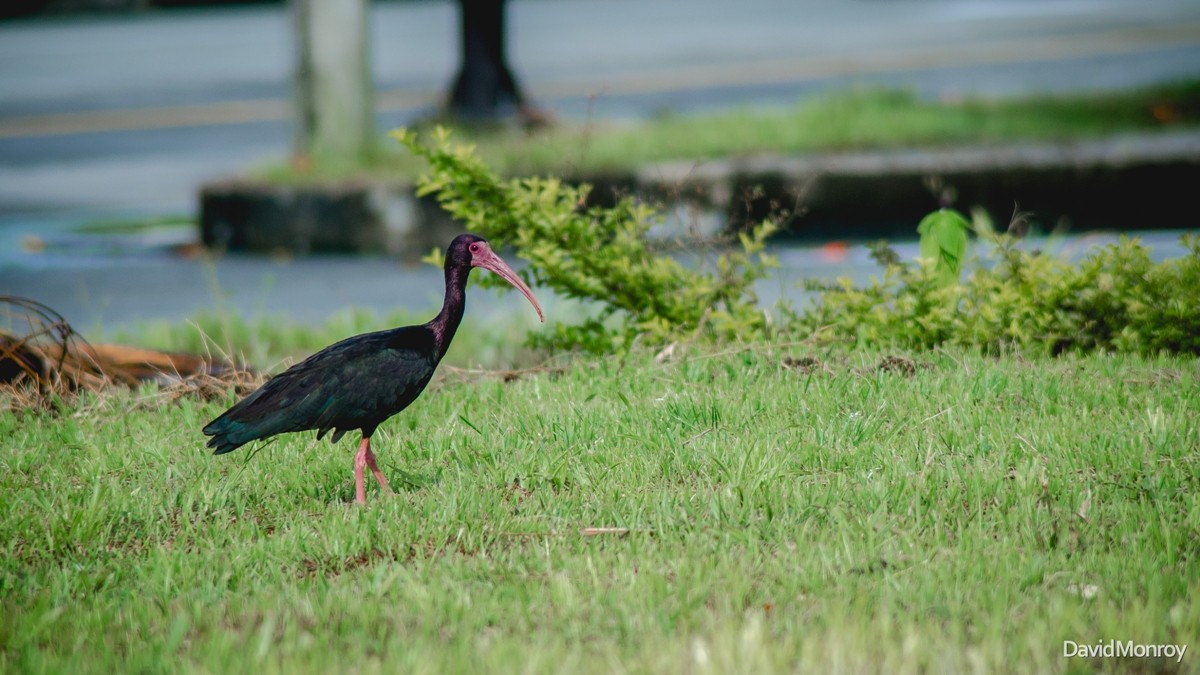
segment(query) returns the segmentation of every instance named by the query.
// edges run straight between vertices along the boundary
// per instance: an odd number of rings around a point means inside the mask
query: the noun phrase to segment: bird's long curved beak
[[[472,266],[485,268],[499,275],[518,290],[528,299],[535,309],[541,321],[545,321],[543,312],[532,292],[514,271],[498,256],[494,253],[486,243],[482,243],[481,250],[472,254]]]

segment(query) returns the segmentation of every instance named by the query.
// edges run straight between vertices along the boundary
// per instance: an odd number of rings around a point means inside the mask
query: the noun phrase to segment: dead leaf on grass
[[[884,356],[876,368],[882,372],[894,373],[906,377],[911,377],[915,375],[917,370],[917,364],[911,359],[906,357],[895,355]]]
[[[797,370],[800,374],[807,375],[817,372],[832,372],[821,360],[815,357],[798,357],[785,356],[782,360],[782,364],[785,368]]]

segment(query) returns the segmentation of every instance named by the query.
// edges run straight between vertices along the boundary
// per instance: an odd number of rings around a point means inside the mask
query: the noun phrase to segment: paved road
[[[142,322],[159,320],[182,321],[202,313],[225,312],[245,316],[286,316],[292,320],[317,323],[349,308],[365,308],[382,317],[400,309],[417,316],[431,317],[442,302],[442,271],[427,264],[404,265],[382,256],[323,256],[298,259],[277,259],[248,256],[226,256],[218,261],[182,260],[164,253],[150,254],[111,254],[98,264],[80,264],[77,255],[65,260],[47,260],[43,266],[16,271],[0,269],[0,291],[35,298],[51,305],[81,330],[93,335]],[[781,267],[755,287],[766,308],[785,296],[798,308],[806,305],[799,284],[803,279],[849,277],[861,285],[881,272],[862,246],[803,247],[780,245],[773,248]],[[509,289],[502,294],[476,289],[468,293],[469,314],[476,319],[525,317],[531,327],[537,322],[524,299]],[[1025,247],[1050,251],[1069,259],[1077,259],[1095,247],[1116,242],[1117,233],[1093,233],[1062,240],[1030,239]],[[1182,255],[1177,232],[1139,232],[1157,260]],[[567,305],[542,288],[536,291],[551,323]],[[905,260],[918,256],[917,242],[900,242],[895,247]]]
[[[213,302],[203,263],[166,259],[157,252],[73,244],[72,229],[94,218],[191,213],[198,183],[283,156],[288,149],[289,20],[284,8],[275,6],[151,13],[103,18],[41,19],[0,24],[0,293],[22,291],[69,310],[84,325],[103,320],[107,327],[140,318],[184,316]],[[610,119],[742,105],[786,104],[818,88],[863,81],[902,85],[936,96],[1114,88],[1200,74],[1200,1],[1183,0],[748,0],[512,0],[510,25],[514,66],[532,94],[565,117]],[[403,123],[434,107],[456,64],[455,9],[451,2],[376,3],[372,9],[373,49],[381,128]],[[325,315],[347,304],[379,304],[367,281],[424,288],[427,272],[396,278],[389,260],[330,260],[290,263],[225,259],[213,269],[234,306],[244,311],[283,309]],[[69,242],[57,252],[37,252],[41,241]],[[292,295],[267,290],[283,285]]]
[[[1200,73],[1200,1],[1183,0],[752,0],[736,3],[713,0],[514,0],[510,8],[513,65],[534,94],[566,117],[637,117],[667,110],[686,112],[718,106],[786,103],[815,88],[857,81],[883,81],[941,95],[1119,87]],[[284,155],[289,138],[287,97],[291,64],[288,15],[282,6],[167,12],[105,18],[20,21],[0,26],[0,215],[86,209],[189,211],[196,183]],[[380,89],[380,127],[399,125],[435,105],[456,64],[455,9],[451,2],[375,3],[372,15],[374,66]]]

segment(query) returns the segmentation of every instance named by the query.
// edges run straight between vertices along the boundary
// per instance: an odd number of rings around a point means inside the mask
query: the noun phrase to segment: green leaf
[[[969,225],[968,221],[958,212],[952,209],[941,209],[926,216],[919,224],[917,230],[920,236],[920,254],[922,258],[933,261],[935,271],[942,286],[957,283],[965,259]]]

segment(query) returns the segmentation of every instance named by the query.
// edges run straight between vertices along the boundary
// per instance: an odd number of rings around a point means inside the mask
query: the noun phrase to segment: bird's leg
[[[376,459],[369,446],[369,439],[367,439],[366,444],[365,460],[367,465],[372,471],[384,494],[391,495],[392,493],[385,477],[377,465]]]
[[[391,495],[392,493],[385,477],[379,468],[375,457],[370,448],[370,436],[363,436],[358,452],[355,458],[355,469],[356,503],[365,504],[365,468],[369,467],[380,485],[383,493]]]
[[[369,436],[364,436],[361,441],[358,452],[355,457],[354,465],[355,469],[356,503],[365,505],[365,490],[364,469],[368,462],[367,457],[370,452],[369,447]],[[371,463],[374,464],[373,457]]]

